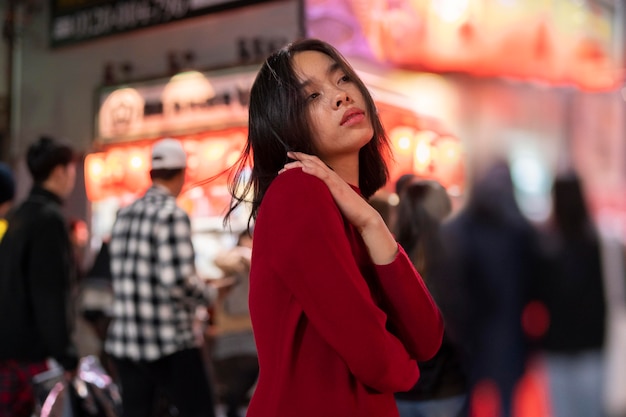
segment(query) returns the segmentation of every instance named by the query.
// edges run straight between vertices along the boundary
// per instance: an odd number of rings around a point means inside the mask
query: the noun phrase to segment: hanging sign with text
[[[110,35],[159,25],[234,8],[277,0],[51,0],[50,42],[53,47],[70,44]]]

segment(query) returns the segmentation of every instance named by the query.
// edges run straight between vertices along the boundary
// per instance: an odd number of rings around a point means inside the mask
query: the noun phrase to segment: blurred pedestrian
[[[261,67],[251,90],[248,142],[240,166],[243,172],[253,155],[254,163],[249,181],[235,200],[231,211],[244,201],[247,191],[253,192],[251,220],[256,219],[250,277],[250,309],[260,365],[259,379],[248,410],[248,417],[293,416],[304,417],[363,416],[398,416],[393,392],[410,389],[419,377],[417,361],[430,359],[440,347],[444,324],[437,307],[404,251],[397,243],[380,215],[367,201],[387,180],[385,157],[388,148],[387,139],[371,96],[354,70],[332,45],[313,39],[306,39],[291,44],[271,55]]]
[[[401,196],[407,186],[416,181],[420,179],[418,176],[412,173],[405,173],[400,176],[396,181],[394,187],[396,195]]]
[[[389,226],[390,230],[394,231],[397,229],[396,225],[398,213],[398,207],[397,203],[405,187],[414,181],[415,181],[421,178],[412,173],[405,173],[399,177],[396,181],[394,187],[395,193],[396,204],[390,207],[389,208],[389,212],[387,216],[386,222]]]
[[[1,240],[6,230],[8,224],[5,217],[12,205],[15,195],[15,182],[13,174],[10,168],[5,163],[0,163],[0,240]]]
[[[470,410],[487,409],[494,410],[495,415],[506,417],[511,416],[516,385],[524,373],[527,356],[527,339],[522,326],[522,312],[528,300],[528,283],[540,269],[536,237],[536,232],[521,212],[516,202],[508,164],[496,161],[474,183],[467,205],[453,218],[442,226],[443,242],[447,257],[445,271],[439,275],[442,285],[448,291],[440,306],[446,319],[449,334],[462,348],[463,360],[469,380]]]
[[[598,417],[603,415],[602,409],[603,353],[606,325],[606,304],[604,291],[602,261],[599,236],[588,210],[583,188],[578,176],[571,173],[556,178],[552,189],[553,205],[552,221],[543,235],[543,247],[551,269],[535,284],[539,299],[547,309],[549,326],[541,344],[548,377],[551,404],[554,417]]]
[[[258,359],[248,304],[250,263],[252,250],[252,234],[248,229],[238,235],[237,246],[221,254],[215,259],[215,263],[232,282],[222,289],[215,308],[215,332],[212,354],[217,381],[221,388],[221,397],[226,407],[226,417],[240,417],[244,414],[239,411],[248,404],[248,395],[256,382],[259,371]]]
[[[604,351],[604,363],[603,400],[605,415],[609,417],[626,417],[626,357],[624,353],[626,349],[626,279],[626,249],[624,242],[621,214],[613,212],[606,212],[598,217],[598,232],[601,242],[603,281],[606,307]]]
[[[29,146],[26,157],[26,162],[34,184],[26,200],[7,216],[8,228],[0,244],[0,333],[2,340],[0,344],[0,416],[23,417],[30,416],[34,409],[33,389],[30,384],[33,376],[48,369],[47,359],[52,357],[63,366],[68,378],[73,376],[77,363],[77,355],[75,346],[71,339],[73,318],[71,291],[72,276],[71,251],[67,224],[61,210],[62,201],[68,197],[75,185],[76,169],[74,152],[68,144],[50,137],[44,136]]]
[[[162,392],[175,407],[179,416],[214,416],[214,403],[207,371],[192,326],[197,308],[212,303],[215,291],[199,278],[195,269],[190,220],[186,212],[176,204],[176,199],[184,185],[187,156],[180,142],[174,139],[163,139],[153,144],[151,172],[152,185],[141,198],[119,211],[113,227],[109,245],[114,296],[113,315],[104,348],[112,357],[122,390],[124,416],[149,416]]]
[[[439,231],[441,222],[451,213],[451,202],[445,188],[435,181],[429,180],[414,180],[402,187],[397,213],[397,220],[395,233],[398,243],[402,246],[421,275],[437,303],[441,303],[449,290],[437,276],[445,259]],[[427,361],[419,363],[420,378],[415,386],[409,391],[395,394],[400,417],[457,417],[461,416],[467,401],[467,379],[461,361],[460,347],[452,340],[446,331],[440,348],[435,357]]]

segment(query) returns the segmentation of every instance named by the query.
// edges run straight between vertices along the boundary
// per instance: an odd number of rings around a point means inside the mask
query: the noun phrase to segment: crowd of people
[[[406,174],[397,181],[398,206],[375,206],[370,198],[388,182],[389,143],[371,95],[353,68],[333,46],[314,39],[303,39],[274,52],[262,65],[251,90],[248,143],[234,170],[230,214],[242,204],[251,204],[249,227],[214,261],[224,274],[219,286],[206,282],[196,271],[190,217],[175,201],[183,189],[188,158],[180,142],[170,138],[154,142],[151,155],[151,186],[141,197],[118,211],[109,239],[90,267],[110,281],[111,301],[105,318],[83,315],[101,340],[101,359],[121,392],[120,416],[216,416],[217,405],[222,403],[227,417],[347,417],[543,417],[528,411],[530,372],[541,366],[546,417],[619,417],[623,411],[606,408],[606,344],[613,302],[607,295],[624,276],[622,246],[613,253],[622,269],[609,265],[617,280],[607,281],[607,255],[589,209],[581,180],[573,172],[558,174],[554,182],[552,218],[543,225],[531,223],[519,209],[508,164],[499,160],[474,174],[466,203],[456,211],[445,188],[433,179]],[[88,278],[80,249],[84,243],[84,222],[66,220],[61,207],[75,186],[77,152],[68,143],[44,135],[29,146],[25,159],[33,184],[25,200],[15,205],[15,178],[7,165],[0,167],[0,417],[29,417],[40,410],[31,380],[49,369],[51,357],[62,368],[64,381],[76,380],[80,353],[74,336],[77,289]],[[197,331],[200,310],[210,313],[210,324]],[[251,176],[242,175],[251,166]]]

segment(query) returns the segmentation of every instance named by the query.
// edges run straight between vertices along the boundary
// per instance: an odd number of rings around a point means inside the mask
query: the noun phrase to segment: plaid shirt
[[[116,357],[134,360],[155,360],[178,351],[196,346],[192,325],[196,309],[200,305],[207,305],[213,300],[215,291],[196,276],[189,217],[176,203],[175,198],[164,188],[152,186],[144,196],[119,212],[113,228],[110,244],[111,266],[114,293],[113,320],[109,329],[105,347],[106,351]]]

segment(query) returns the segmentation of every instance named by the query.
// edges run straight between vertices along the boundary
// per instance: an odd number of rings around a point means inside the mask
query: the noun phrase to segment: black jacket
[[[60,209],[61,201],[56,195],[36,185],[26,200],[7,216],[8,228],[0,244],[0,360],[12,359],[33,362],[53,357],[66,369],[72,369],[76,366],[77,358],[75,347],[71,341],[72,320],[71,289],[71,252],[67,226]]]
[[[543,301],[549,312],[550,325],[546,334],[542,341],[542,348],[553,353],[576,353],[588,350],[601,350],[604,344],[606,323],[606,303],[604,290],[600,243],[594,234],[566,238],[563,234],[554,231],[544,235],[544,246],[548,267],[547,272],[534,282],[534,290],[538,299]]]

